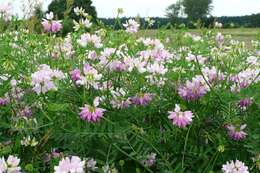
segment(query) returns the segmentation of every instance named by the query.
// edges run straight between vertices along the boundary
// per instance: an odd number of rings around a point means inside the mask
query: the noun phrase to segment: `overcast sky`
[[[165,15],[165,11],[166,7],[177,1],[175,0],[92,0],[94,5],[96,8],[98,13],[98,17],[115,17],[117,12],[117,8],[123,8],[124,12],[123,16],[134,17],[138,14],[142,17],[146,17],[148,16],[152,17],[157,16],[162,17]],[[260,0],[213,0],[213,7],[212,16],[232,16],[249,15],[255,13],[260,13]],[[20,15],[22,15],[21,4],[29,0],[0,0],[0,4],[3,3],[9,2],[13,5],[14,11]],[[39,0],[43,2],[43,7],[46,11],[48,5],[52,0]]]

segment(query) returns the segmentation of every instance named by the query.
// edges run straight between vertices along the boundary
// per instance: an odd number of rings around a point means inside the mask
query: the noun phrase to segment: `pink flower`
[[[123,63],[117,60],[115,60],[111,62],[110,67],[111,70],[121,72],[126,70],[126,64]]]
[[[86,105],[85,103],[84,107],[79,108],[81,109],[80,115],[81,119],[85,120],[89,122],[95,122],[100,121],[101,117],[102,118],[105,111],[105,109],[100,108],[96,107],[99,105],[99,97],[95,98],[93,105],[95,106]]]
[[[186,81],[186,84],[179,87],[178,90],[178,94],[184,99],[188,101],[192,101],[197,100],[206,94],[209,90],[208,86],[206,85],[202,76],[197,76],[193,78],[192,81]]]
[[[61,25],[60,21],[55,20],[57,21],[52,21],[51,26],[51,32],[55,33],[59,32],[62,28],[62,23]]]
[[[141,93],[135,96],[131,99],[131,102],[136,105],[148,105],[152,100],[154,95],[150,93]]]
[[[227,125],[226,127],[228,130],[228,134],[231,139],[238,141],[244,139],[246,136],[248,134],[243,131],[246,127],[248,125],[244,124],[242,125],[238,128],[233,125]]]
[[[250,98],[245,98],[241,100],[240,100],[238,104],[239,108],[243,110],[246,110],[252,103],[252,99]]]
[[[78,44],[83,47],[85,47],[90,43],[91,43],[97,48],[101,48],[103,46],[101,42],[101,37],[100,37],[96,35],[90,35],[89,33],[85,33],[80,36],[80,39],[77,40]]]
[[[149,167],[153,166],[155,164],[156,160],[156,153],[151,153],[147,155],[145,160],[142,160],[141,162],[144,166]]]
[[[32,79],[31,84],[33,86],[33,90],[39,95],[40,93],[44,93],[43,94],[50,90],[57,90],[57,88],[54,82],[57,80],[60,80],[66,77],[64,75],[61,71],[57,70],[52,70],[48,65],[44,64],[43,64],[39,66],[38,71],[34,72],[31,76]]]
[[[81,72],[79,69],[74,69],[74,70],[70,72],[71,78],[71,79],[75,82],[82,79]]]
[[[55,20],[53,20],[53,16],[54,17],[52,12],[48,13],[50,14],[46,14],[46,18],[48,19],[43,19],[42,23],[41,23],[45,32],[50,32],[55,33],[59,32],[62,28],[62,26],[61,21]]]
[[[9,102],[10,101],[6,98],[0,98],[0,106],[4,106],[8,104]]]
[[[244,163],[238,160],[234,161],[236,162],[232,161],[228,162],[224,165],[222,165],[222,171],[225,173],[249,173],[248,168]]]
[[[129,19],[125,24],[122,25],[126,28],[126,32],[131,33],[136,33],[137,32],[140,25],[134,20],[133,19]]]
[[[183,128],[185,127],[192,122],[193,114],[191,111],[188,111],[182,112],[178,104],[175,105],[174,113],[173,111],[169,111],[169,114],[168,119],[170,119],[174,125],[179,126],[177,127]]]
[[[20,159],[14,156],[10,155],[9,155],[7,160],[5,161],[4,157],[0,158],[0,173],[21,173],[21,167],[19,166],[20,160]]]
[[[218,46],[222,46],[224,43],[224,37],[221,33],[217,33],[216,38],[215,36],[215,40]]]
[[[22,116],[27,117],[31,117],[32,115],[32,111],[30,107],[26,106],[23,110],[22,108],[21,114]]]
[[[85,163],[84,159],[83,162],[79,157],[75,156],[70,157],[72,158],[67,157],[62,159],[59,163],[59,165],[54,167],[55,173],[84,173]]]
[[[42,23],[41,23],[45,32],[51,32],[51,24],[48,20],[44,19],[43,19]]]
[[[224,74],[217,70],[216,67],[215,68],[214,66],[210,68],[206,67],[202,69],[202,72],[207,79],[208,82],[211,83],[222,80],[224,80]]]

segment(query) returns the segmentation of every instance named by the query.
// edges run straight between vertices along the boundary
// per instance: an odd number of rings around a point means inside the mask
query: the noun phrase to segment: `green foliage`
[[[212,2],[212,0],[179,0],[174,4],[170,5],[166,10],[167,11],[166,16],[170,18],[175,18],[181,16],[183,13],[187,15],[189,19],[190,20],[195,21],[203,18],[210,14],[210,12],[212,8],[211,4]]]
[[[93,21],[96,21],[97,17],[97,15],[96,10],[94,6],[92,6],[92,0],[53,0],[49,6],[48,7],[48,11],[52,11],[56,16],[57,14],[58,19],[64,19],[68,18],[78,20],[78,18],[74,13],[73,9],[76,7],[81,7],[91,16]]]

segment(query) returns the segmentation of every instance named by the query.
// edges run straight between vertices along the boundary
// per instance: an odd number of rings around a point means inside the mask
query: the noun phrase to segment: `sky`
[[[161,17],[165,17],[165,10],[168,6],[177,0],[92,0],[93,4],[96,8],[99,17],[103,17],[107,18],[111,17],[115,17],[117,12],[117,8],[123,8],[124,12],[123,16],[130,17],[134,17],[138,15],[142,17],[154,17],[156,16]],[[249,15],[255,13],[260,13],[260,0],[213,0],[213,7],[212,16],[232,16]],[[4,3],[11,2],[12,5],[15,12],[22,16],[23,13],[21,9],[22,5],[20,4],[28,2],[28,0],[0,0],[0,4]],[[43,9],[46,10],[48,5],[52,0],[38,0],[43,2]]]

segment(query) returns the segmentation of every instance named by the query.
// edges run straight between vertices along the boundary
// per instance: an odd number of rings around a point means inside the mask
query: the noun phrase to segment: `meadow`
[[[86,13],[78,8],[75,12],[82,20],[74,22],[74,31],[61,38],[62,22],[54,19],[52,13],[47,14],[41,22],[42,33],[32,33],[26,28],[6,29],[0,36],[0,173],[36,173],[40,172],[71,173],[97,172],[102,173],[143,173],[147,172],[174,173],[254,173],[260,172],[260,87],[259,83],[260,49],[259,29],[223,29],[218,24],[212,29],[202,29],[190,30],[185,28],[176,30],[139,30],[140,26],[133,18],[123,24],[121,30],[115,31],[111,28],[98,26],[90,22]]]

